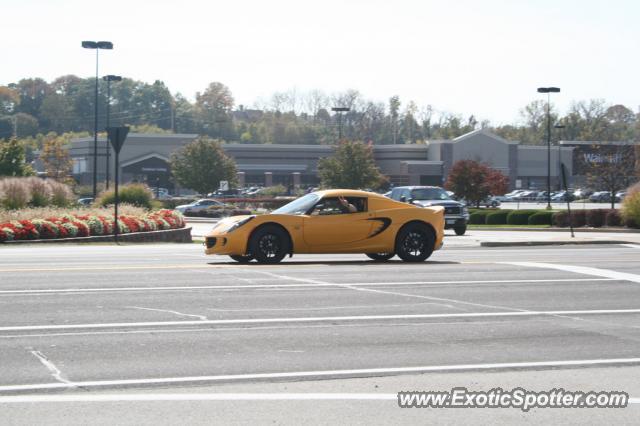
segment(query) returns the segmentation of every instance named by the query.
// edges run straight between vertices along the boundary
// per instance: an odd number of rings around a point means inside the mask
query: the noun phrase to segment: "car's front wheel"
[[[426,260],[433,252],[435,245],[435,236],[433,231],[428,226],[418,223],[414,223],[406,226],[401,229],[396,238],[396,254],[403,260],[409,262],[420,262]]]
[[[467,230],[467,226],[465,225],[461,226],[458,226],[454,228],[455,233],[460,236],[465,234],[466,230]]]
[[[386,261],[390,259],[395,256],[395,253],[366,253],[366,257],[367,256],[371,259],[377,261]]]
[[[229,257],[235,261],[239,262],[240,263],[248,263],[255,258],[253,257],[255,256],[248,254],[250,255],[230,255]]]
[[[281,261],[289,251],[289,240],[285,231],[278,227],[267,225],[257,230],[252,236],[249,245],[251,253],[259,263],[277,263]]]

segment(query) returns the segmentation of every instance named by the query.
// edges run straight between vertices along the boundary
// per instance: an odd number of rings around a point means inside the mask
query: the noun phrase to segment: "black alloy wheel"
[[[251,253],[259,263],[279,263],[289,252],[289,239],[285,232],[280,227],[267,225],[257,230],[252,236],[249,245]]]
[[[371,259],[377,261],[386,261],[390,259],[395,256],[395,253],[391,252],[392,253],[364,253]]]
[[[396,238],[396,253],[403,261],[410,262],[420,262],[426,260],[433,252],[435,244],[435,236],[432,230],[424,224],[414,223],[406,226],[401,229]]]

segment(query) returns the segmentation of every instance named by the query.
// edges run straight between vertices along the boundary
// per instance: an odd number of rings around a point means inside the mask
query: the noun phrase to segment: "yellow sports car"
[[[250,215],[229,217],[218,222],[205,239],[206,254],[228,255],[237,262],[248,262],[254,259],[261,263],[277,263],[287,255],[303,253],[363,253],[372,259],[379,261],[388,260],[397,254],[403,261],[414,262],[424,261],[436,250],[442,247],[444,230],[444,208],[439,206],[423,208],[396,201],[378,194],[363,191],[334,189],[309,193],[266,215]]]

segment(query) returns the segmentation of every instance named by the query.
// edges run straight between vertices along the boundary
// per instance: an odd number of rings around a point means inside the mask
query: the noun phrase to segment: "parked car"
[[[226,205],[218,200],[210,199],[201,199],[192,203],[183,205],[176,206],[174,209],[184,214],[192,213],[201,211],[213,206],[218,206],[223,207]]]
[[[611,202],[611,193],[608,191],[599,191],[593,193],[589,198],[590,201],[595,202],[600,202],[607,203]],[[615,199],[615,202],[620,202],[623,196],[627,194],[623,192],[619,192],[614,195]]]
[[[94,198],[90,197],[84,197],[86,198],[81,198],[77,200],[77,204],[81,205],[82,206],[89,206],[94,202]]]
[[[445,208],[445,229],[453,229],[457,235],[462,235],[466,232],[469,215],[468,209],[463,203],[453,200],[445,190],[439,187],[427,186],[406,186],[392,188],[390,198],[397,201],[405,202],[423,207],[442,206]]]
[[[561,191],[556,193],[551,197],[551,202],[561,202],[572,201],[575,199],[574,195],[570,192],[565,191]]]
[[[227,255],[237,262],[246,263],[254,259],[261,263],[278,263],[287,255],[302,253],[362,253],[375,261],[385,261],[397,255],[406,262],[422,262],[443,245],[444,221],[441,207],[423,208],[398,202],[375,193],[352,190],[326,190],[307,194],[268,214],[236,216],[220,220],[205,238],[206,254]]]

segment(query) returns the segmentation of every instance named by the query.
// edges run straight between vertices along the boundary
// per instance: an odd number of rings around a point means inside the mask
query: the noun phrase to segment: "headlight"
[[[233,231],[243,225],[247,223],[255,217],[256,216],[250,216],[233,224],[227,231],[227,233],[229,233]]]

